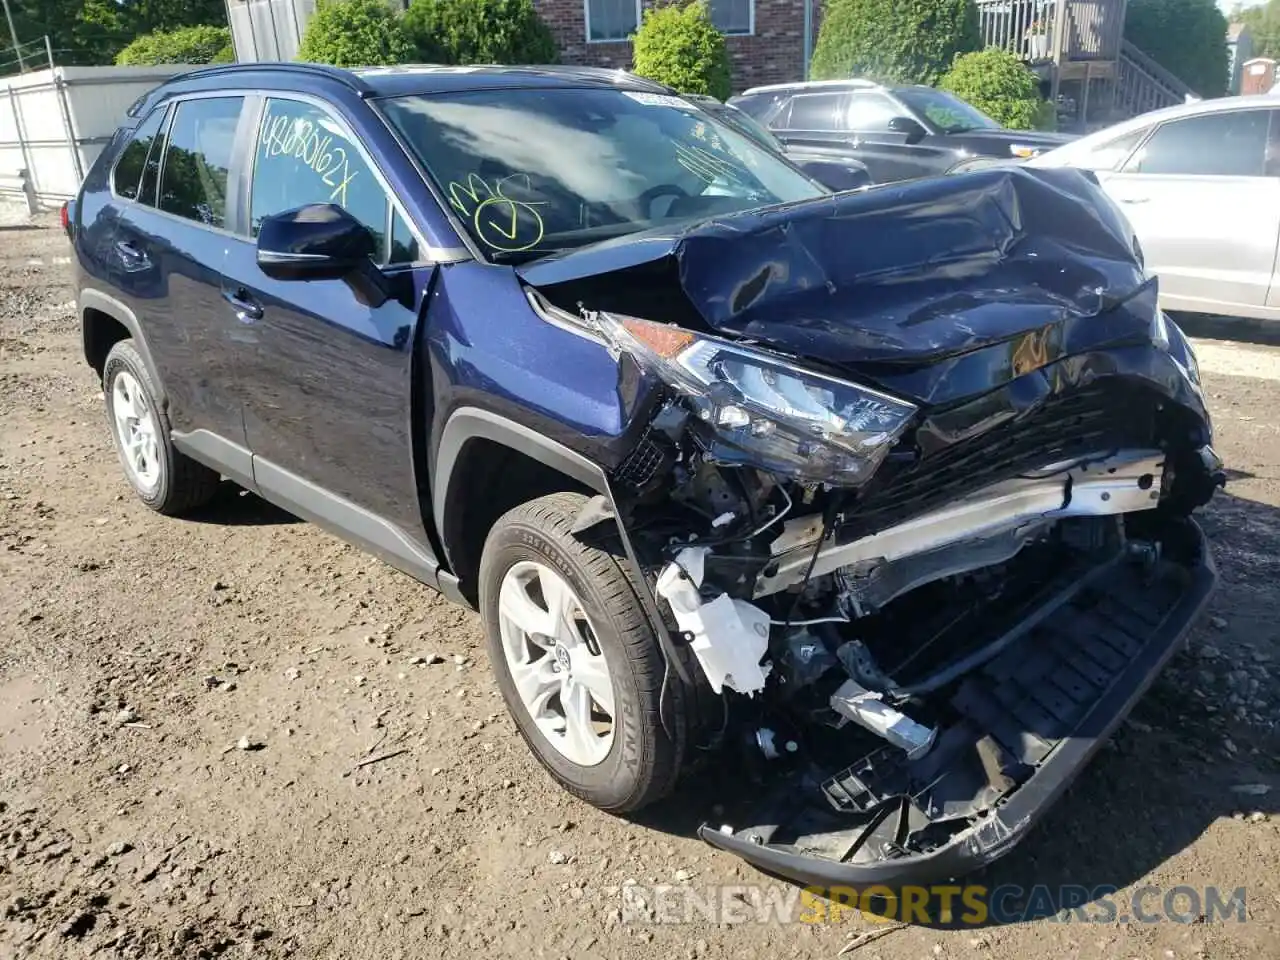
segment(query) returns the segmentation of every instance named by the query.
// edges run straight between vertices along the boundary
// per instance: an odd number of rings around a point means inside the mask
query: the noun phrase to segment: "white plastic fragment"
[[[726,687],[750,696],[764,689],[768,671],[768,666],[761,666],[760,661],[768,650],[769,615],[752,604],[722,594],[709,602],[703,602],[698,591],[703,579],[708,547],[692,547],[683,549],[662,571],[657,580],[657,591],[670,605],[679,628],[693,637],[691,646],[713,691],[718,694]]]
[[[893,745],[905,751],[909,759],[916,759],[927,753],[934,743],[937,730],[918,723],[884,702],[880,693],[868,690],[851,679],[845,681],[830,697],[830,705],[836,712],[880,736]]]

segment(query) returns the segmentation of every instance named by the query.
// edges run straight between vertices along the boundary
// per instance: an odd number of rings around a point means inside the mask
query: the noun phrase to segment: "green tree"
[[[224,0],[8,0],[15,28],[25,54],[35,51],[43,61],[42,38],[48,35],[58,64],[111,64],[121,50],[136,37],[159,30],[169,31],[188,26],[206,25],[227,26]],[[16,59],[7,28],[0,29],[0,64],[8,64]],[[0,75],[16,68],[15,64],[0,69]]]
[[[1280,0],[1270,0],[1266,3],[1246,8],[1238,6],[1234,9],[1229,19],[1233,22],[1240,22],[1248,26],[1253,39],[1252,57],[1280,57]]]
[[[393,12],[386,0],[328,0],[319,5],[307,28],[298,52],[297,60],[346,67],[397,64],[413,60],[413,46],[404,28],[401,16]]]
[[[973,0],[828,0],[811,64],[811,75],[816,79],[843,79],[857,76],[886,82],[935,84],[957,55],[979,49],[978,13]]]
[[[1228,77],[1228,57],[1226,45],[1226,19],[1213,0],[1129,0],[1124,31],[1128,39],[1203,97],[1218,97],[1226,92]]]
[[[227,27],[206,26],[184,27],[173,31],[158,31],[140,36],[123,49],[116,57],[117,65],[136,66],[179,63],[201,64],[234,62],[231,33]]]
[[[1007,127],[1014,129],[1051,129],[1055,124],[1055,113],[1051,105],[1040,96],[1038,78],[1016,54],[999,47],[959,55],[952,67],[942,78],[938,86],[953,93]]]
[[[532,0],[413,0],[404,17],[404,27],[415,47],[417,57],[421,62],[465,65],[472,64],[536,64],[557,62],[557,49],[550,30],[538,15]]]
[[[664,5],[645,11],[642,24],[633,38],[634,72],[672,87],[681,92],[709,95],[724,100],[731,94],[731,67],[724,36],[712,25],[706,4],[699,0],[681,5]]]

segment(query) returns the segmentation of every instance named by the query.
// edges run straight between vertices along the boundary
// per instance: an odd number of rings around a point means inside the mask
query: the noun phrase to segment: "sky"
[[[1238,4],[1238,0],[1218,0],[1218,4],[1223,13],[1229,15],[1232,10],[1238,5],[1248,7],[1258,5],[1259,0],[1244,0],[1244,2]]]

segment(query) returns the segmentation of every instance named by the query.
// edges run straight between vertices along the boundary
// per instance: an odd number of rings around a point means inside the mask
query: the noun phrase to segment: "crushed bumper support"
[[[1088,588],[956,688],[950,703],[959,718],[911,772],[862,760],[835,774],[805,769],[788,778],[753,817],[756,825],[733,831],[704,824],[698,834],[711,845],[736,854],[767,872],[811,885],[902,885],[956,878],[996,859],[1016,845],[1106,741],[1179,647],[1213,590],[1217,575],[1202,532],[1190,520],[1178,522],[1178,549],[1151,571],[1129,565]],[[985,782],[973,803],[975,776]]]

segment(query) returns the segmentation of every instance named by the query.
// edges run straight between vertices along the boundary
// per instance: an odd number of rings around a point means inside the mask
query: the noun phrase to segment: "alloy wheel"
[[[601,763],[611,750],[615,727],[613,680],[593,627],[577,595],[562,576],[542,563],[521,560],[506,572],[499,591],[499,631],[506,663],[521,702],[546,740],[570,762],[586,767]]]
[[[111,411],[123,460],[135,485],[149,494],[159,483],[162,467],[155,416],[146,395],[136,378],[128,370],[122,370],[114,377],[110,397]]]

